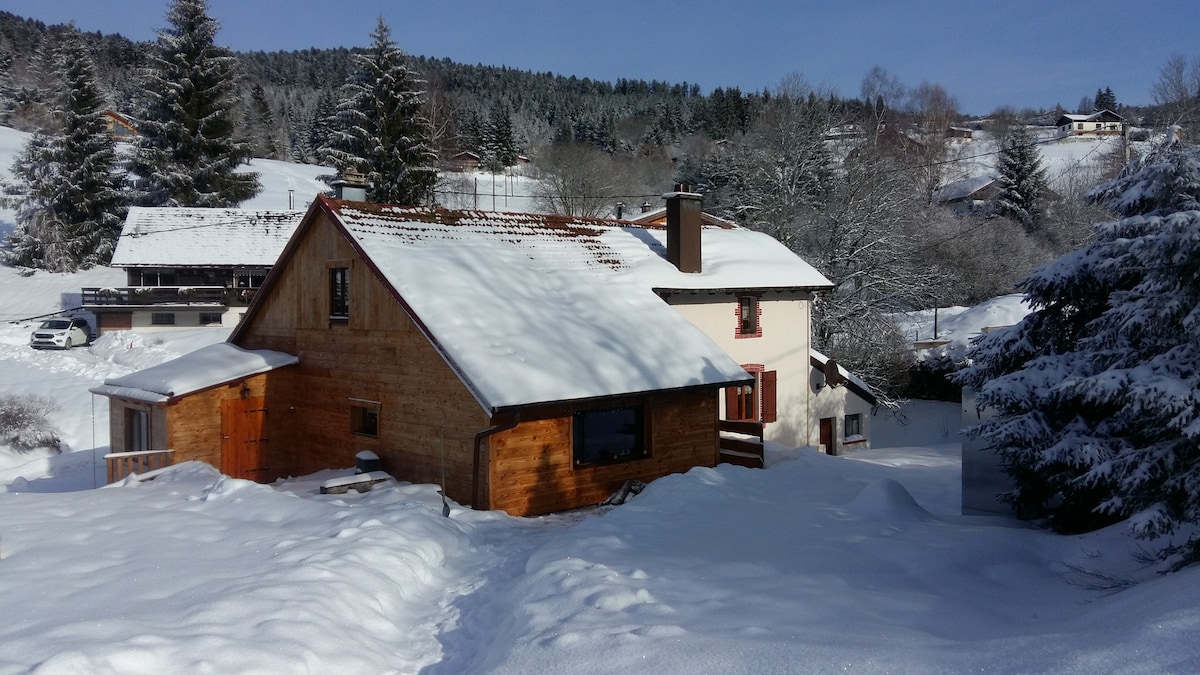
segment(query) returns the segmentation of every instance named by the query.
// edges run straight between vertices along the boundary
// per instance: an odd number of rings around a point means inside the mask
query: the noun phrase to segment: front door
[[[819,424],[819,442],[823,447],[825,452],[830,455],[837,455],[837,449],[835,445],[834,425],[835,418],[821,418]]]
[[[263,396],[222,400],[221,425],[222,434],[221,463],[220,471],[231,477],[258,481],[267,479],[266,454],[266,439],[264,435],[264,424],[265,408]]]

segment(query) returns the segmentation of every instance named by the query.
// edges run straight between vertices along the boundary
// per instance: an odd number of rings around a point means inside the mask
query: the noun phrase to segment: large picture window
[[[621,462],[645,458],[649,455],[645,435],[644,407],[640,405],[612,409],[577,412],[573,414],[573,454],[575,466]]]

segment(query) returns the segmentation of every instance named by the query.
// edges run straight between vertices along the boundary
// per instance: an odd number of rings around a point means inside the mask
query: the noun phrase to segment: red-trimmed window
[[[766,371],[762,364],[746,364],[742,367],[756,378],[754,382],[725,388],[725,419],[735,421],[759,421],[767,423],[776,421],[777,417],[777,371]]]
[[[738,297],[738,302],[736,312],[736,325],[735,338],[741,338],[762,337],[761,318],[761,306],[758,295],[743,295]]]

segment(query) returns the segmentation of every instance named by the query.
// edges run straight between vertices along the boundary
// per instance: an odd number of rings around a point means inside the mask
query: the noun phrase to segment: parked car
[[[47,348],[69,349],[74,346],[90,344],[91,338],[91,331],[90,326],[84,319],[74,318],[57,318],[44,321],[31,335],[30,344],[34,349]]]

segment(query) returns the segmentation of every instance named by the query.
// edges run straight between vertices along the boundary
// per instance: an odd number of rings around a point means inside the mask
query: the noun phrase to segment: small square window
[[[351,427],[354,434],[372,437],[379,437],[379,402],[351,399]]]
[[[847,415],[844,420],[844,438],[849,439],[853,437],[862,437],[862,419],[861,414],[854,414],[852,415]]]
[[[199,324],[203,325],[222,324],[222,313],[208,312],[201,312],[199,315]]]
[[[171,326],[176,324],[175,315],[173,312],[153,312],[151,315],[151,325],[162,325]]]

